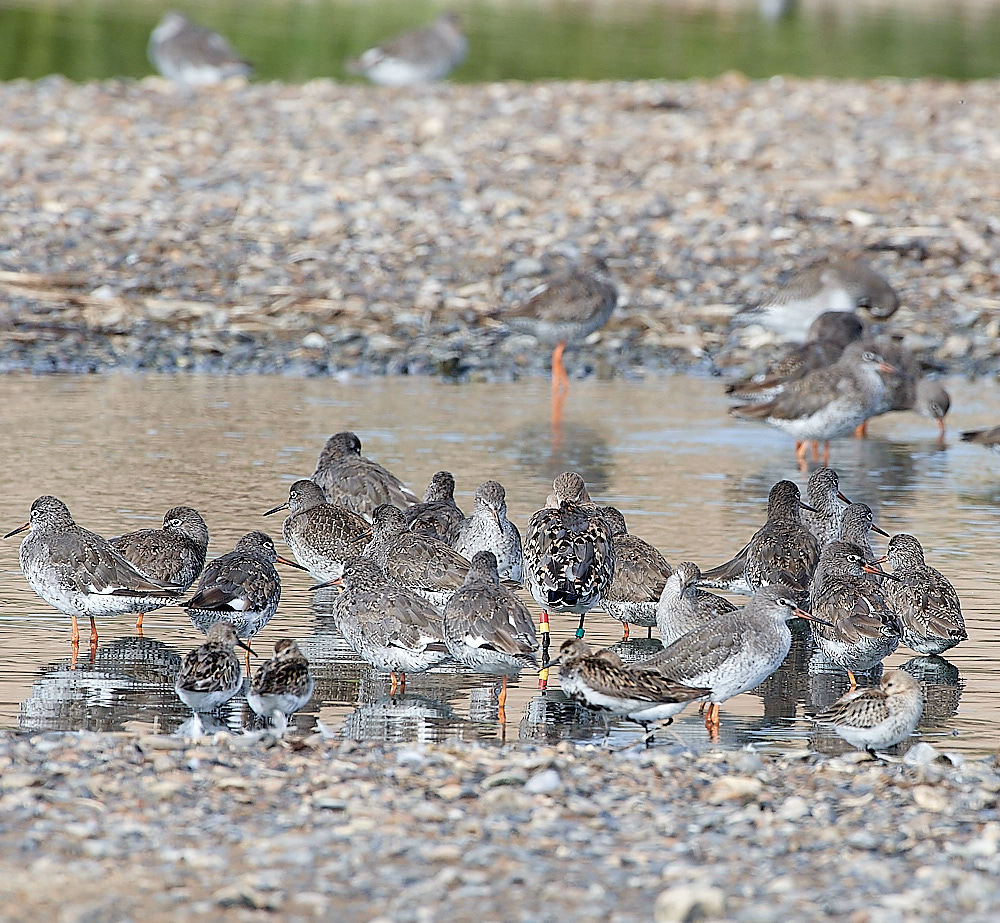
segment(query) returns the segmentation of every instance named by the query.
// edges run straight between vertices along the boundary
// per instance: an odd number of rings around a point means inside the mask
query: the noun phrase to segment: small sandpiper
[[[810,474],[807,484],[807,496],[808,504],[812,509],[803,511],[801,517],[804,524],[814,535],[821,549],[831,542],[841,537],[842,506],[841,502],[849,504],[850,500],[840,491],[838,474],[833,468],[819,467]]]
[[[313,694],[314,679],[310,672],[308,660],[303,656],[295,640],[283,637],[275,642],[273,656],[259,667],[249,684],[246,696],[248,704],[255,713],[271,720],[282,732],[287,724],[287,719],[306,704]]]
[[[500,578],[520,583],[523,575],[523,555],[521,535],[516,526],[508,519],[504,487],[499,482],[491,480],[480,485],[476,491],[472,515],[461,522],[451,543],[455,550],[470,560],[478,551],[489,550],[495,555]]]
[[[19,553],[21,569],[28,583],[40,597],[72,619],[72,643],[75,649],[79,644],[78,617],[89,616],[91,628],[90,646],[95,651],[98,641],[95,616],[151,611],[174,602],[183,591],[180,587],[162,585],[147,578],[115,550],[106,539],[77,525],[64,502],[52,496],[41,496],[32,503],[28,523],[7,533],[5,539],[30,529],[21,543]]]
[[[238,638],[232,625],[227,622],[217,622],[210,627],[206,641],[200,646],[186,655],[175,682],[175,690],[180,699],[196,712],[211,711],[233,698],[243,686],[243,675],[240,662],[233,648],[238,645],[250,652],[250,648]]]
[[[364,76],[376,84],[393,87],[412,86],[440,80],[446,76],[465,59],[468,47],[458,16],[449,10],[427,26],[402,33],[381,45],[368,49],[356,59],[347,62],[346,68],[349,73]]]
[[[193,624],[206,634],[212,625],[221,621],[231,624],[239,638],[249,640],[264,627],[277,610],[281,593],[280,578],[273,565],[277,562],[302,570],[302,566],[277,554],[273,541],[266,533],[254,531],[244,535],[237,543],[234,550],[211,561],[207,565],[193,595],[179,605],[186,608]],[[246,659],[249,672],[249,650]]]
[[[450,598],[464,583],[470,562],[446,543],[428,535],[411,532],[406,527],[403,512],[387,503],[374,510],[372,526],[373,538],[362,554],[376,561],[389,579],[427,599],[434,606],[442,610]]]
[[[703,573],[700,581],[701,585],[747,595],[755,594],[762,586],[774,583],[787,587],[796,592],[803,605],[808,597],[808,588],[819,557],[819,548],[815,537],[801,522],[800,510],[812,508],[802,502],[799,489],[792,481],[781,480],[772,487],[768,499],[767,521],[734,558]]]
[[[691,630],[698,628],[711,619],[735,610],[736,606],[726,599],[697,587],[702,575],[697,565],[691,562],[681,562],[675,569],[673,573],[666,581],[656,606],[656,623],[662,643],[666,646]]]
[[[495,557],[491,551],[480,551],[473,556],[464,584],[449,600],[444,610],[443,621],[444,638],[448,649],[454,659],[478,672],[501,674],[503,678],[498,704],[502,721],[506,696],[507,674],[517,675],[525,666],[536,668],[538,641],[532,616],[522,601],[500,583]]]
[[[201,515],[191,507],[179,506],[165,512],[162,529],[144,529],[124,534],[110,540],[111,546],[145,576],[156,583],[178,587],[179,594],[185,592],[202,571],[206,560],[209,541],[209,531]],[[143,614],[140,610],[136,623],[137,630],[141,631]]]
[[[391,673],[391,693],[405,689],[406,674],[423,672],[450,658],[444,636],[441,613],[423,597],[389,580],[376,561],[360,556],[346,562],[341,580],[343,590],[337,599],[333,615],[338,628],[352,648],[379,671]]]
[[[440,471],[434,474],[424,494],[422,501],[407,508],[404,512],[404,518],[407,526],[411,531],[432,536],[442,541],[450,542],[456,531],[465,518],[454,499],[455,481],[454,477],[449,471]]]
[[[774,399],[764,403],[739,405],[729,409],[732,414],[742,419],[767,423],[792,435],[796,442],[795,452],[801,468],[806,469],[806,454],[810,443],[825,443],[823,465],[829,463],[829,441],[848,435],[875,413],[887,385],[880,373],[892,373],[894,369],[869,342],[858,341],[848,345],[835,365],[815,371],[788,385]]]
[[[365,519],[343,506],[328,503],[322,490],[312,480],[300,479],[290,484],[288,501],[262,514],[268,516],[286,508],[289,512],[282,525],[283,538],[298,562],[317,580],[326,581],[340,578],[344,561],[361,553],[371,539],[372,533],[371,527]]]
[[[876,749],[885,749],[906,740],[914,731],[923,713],[924,697],[919,682],[904,670],[896,670],[884,676],[878,688],[866,688],[850,691],[826,710],[816,715],[814,720],[831,725],[838,735],[858,749],[866,749],[874,758]]]
[[[786,339],[802,342],[809,328],[818,315],[826,311],[852,312],[865,307],[873,318],[883,320],[895,313],[899,305],[898,296],[888,281],[863,260],[849,257],[833,257],[815,263],[795,275],[768,299],[739,313],[736,320],[746,323],[756,323],[775,331]]]
[[[713,735],[719,728],[719,705],[736,695],[754,688],[778,669],[790,650],[792,637],[786,621],[798,617],[815,621],[815,617],[798,608],[796,596],[781,586],[766,586],[756,592],[744,608],[721,615],[686,633],[659,653],[642,662],[644,667],[661,670],[669,678],[692,687],[708,687],[711,691],[707,698],[710,704],[705,713],[705,726]]]
[[[613,580],[602,595],[601,606],[608,615],[623,623],[623,640],[628,640],[630,624],[652,629],[657,623],[657,604],[667,579],[673,573],[670,565],[657,549],[642,539],[629,533],[623,513],[611,506],[598,508],[612,533],[615,561]]]
[[[532,516],[527,527],[524,549],[524,575],[526,588],[541,607],[542,663],[539,685],[543,690],[547,683],[549,612],[580,615],[577,637],[583,637],[585,613],[599,605],[614,576],[615,559],[611,531],[587,492],[584,479],[577,472],[565,472],[554,479],[552,493],[547,500],[547,506]]]
[[[643,727],[647,745],[652,738],[648,728],[651,723],[663,721],[670,722],[689,702],[707,697],[712,690],[671,679],[658,670],[648,668],[641,664],[624,664],[615,652],[608,650],[593,652],[587,642],[580,638],[569,638],[562,643],[559,656],[554,663],[558,663],[561,689],[569,698],[591,709],[608,712],[615,717],[625,717]]]
[[[354,432],[345,431],[330,436],[320,453],[311,479],[323,490],[328,502],[344,506],[361,516],[370,517],[377,505],[389,503],[403,510],[420,501],[404,484],[384,467],[361,454],[361,441]]]
[[[890,538],[886,555],[876,563],[890,563],[895,580],[887,581],[883,589],[886,600],[898,617],[902,644],[920,655],[940,654],[968,638],[959,597],[951,583],[936,569],[926,565],[922,546],[914,536],[900,532]]]
[[[218,33],[197,25],[181,12],[168,11],[151,33],[148,48],[150,61],[163,76],[175,82],[192,86],[216,85],[227,79],[235,77],[250,78],[253,68],[234,51],[226,39]]]
[[[899,644],[900,637],[897,617],[891,609],[881,591],[866,578],[866,573],[885,579],[893,579],[891,575],[885,575],[874,566],[865,563],[862,548],[843,541],[834,541],[823,550],[813,583],[811,612],[823,622],[813,627],[813,636],[819,650],[825,658],[846,670],[852,687],[857,686],[856,673],[870,670],[891,654]]]

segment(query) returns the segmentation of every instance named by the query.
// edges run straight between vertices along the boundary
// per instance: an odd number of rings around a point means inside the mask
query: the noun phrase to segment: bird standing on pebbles
[[[346,68],[349,73],[366,77],[374,83],[392,87],[412,86],[440,80],[446,76],[465,59],[468,47],[458,16],[452,12],[445,12],[434,22],[422,28],[405,32],[381,45],[368,49],[356,59],[347,62]]]
[[[253,69],[251,65],[236,54],[226,39],[218,33],[197,25],[181,12],[168,11],[151,33],[148,48],[150,61],[163,76],[177,83],[193,86],[215,85],[233,77],[250,78]]]

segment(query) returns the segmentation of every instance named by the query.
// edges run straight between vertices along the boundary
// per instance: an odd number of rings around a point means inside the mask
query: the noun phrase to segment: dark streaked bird
[[[192,86],[216,85],[229,78],[236,77],[248,78],[252,73],[252,66],[236,54],[226,39],[218,33],[197,25],[181,12],[168,10],[151,34],[148,46],[149,60],[163,76],[175,82]]]
[[[807,499],[810,510],[803,510],[801,517],[804,524],[816,538],[820,548],[841,537],[842,508],[839,502],[850,503],[840,490],[838,474],[833,468],[819,467],[811,473],[807,483]]]
[[[862,551],[865,564],[873,564],[877,557],[870,543],[869,533],[873,531],[888,538],[888,534],[874,523],[874,514],[870,507],[863,503],[853,503],[843,510],[841,522],[841,540],[858,546]],[[882,592],[886,595],[892,581],[883,581]]]
[[[808,442],[825,442],[824,464],[828,463],[829,441],[850,434],[876,411],[886,386],[880,372],[891,373],[893,369],[871,345],[862,340],[847,346],[838,361],[829,367],[815,371],[796,381],[789,383],[773,400],[763,403],[733,406],[729,412],[742,419],[766,423],[790,434],[796,440],[796,457],[804,468]]]
[[[808,598],[808,590],[819,556],[819,547],[815,537],[801,522],[800,510],[807,507],[801,501],[799,488],[791,481],[781,480],[772,487],[768,499],[767,521],[733,559],[702,573],[700,585],[753,596],[761,587],[771,584],[782,585],[794,591],[803,603]]]
[[[896,670],[884,676],[878,688],[866,688],[850,691],[826,710],[816,715],[815,720],[830,725],[836,733],[854,747],[868,750],[874,757],[876,749],[885,749],[906,740],[914,731],[923,713],[924,698],[919,682],[903,670]]]
[[[213,624],[222,621],[231,623],[240,639],[250,639],[264,627],[277,610],[281,593],[280,578],[273,565],[278,562],[303,570],[301,566],[278,555],[272,540],[265,532],[252,531],[240,538],[233,551],[214,559],[207,564],[193,595],[179,605],[186,608],[193,624],[206,634]]]
[[[525,302],[503,311],[502,318],[512,330],[529,334],[552,348],[552,389],[554,414],[560,400],[569,389],[569,380],[563,361],[563,354],[567,345],[578,343],[605,325],[616,307],[618,296],[617,288],[601,267],[591,271],[575,270],[557,276],[533,289]]]
[[[805,343],[789,346],[779,359],[765,372],[747,381],[728,385],[725,392],[736,400],[756,403],[774,399],[790,382],[800,379],[812,371],[830,366],[837,361],[848,344],[860,339],[865,335],[866,327],[862,319],[853,313],[838,311],[828,311],[819,315],[810,326]]]
[[[962,441],[986,447],[992,449],[1000,448],[1000,426],[993,426],[995,427],[964,431],[961,434]]]
[[[112,547],[146,577],[155,583],[177,587],[179,594],[187,590],[201,572],[206,560],[209,541],[209,531],[201,515],[191,507],[179,506],[165,512],[162,529],[144,529],[124,534],[110,540]],[[136,624],[136,629],[141,629],[143,614],[140,610]]]
[[[540,628],[543,648],[541,688],[545,689],[548,642],[549,614],[553,612],[580,615],[577,635],[582,638],[584,617],[589,610],[599,605],[614,576],[615,558],[610,529],[590,498],[583,478],[577,472],[564,472],[555,478],[547,506],[532,516],[526,531],[524,549],[524,586],[542,608]]]
[[[433,475],[421,501],[407,508],[404,512],[405,523],[411,531],[429,535],[449,543],[453,535],[465,517],[454,498],[455,482],[454,476],[449,471],[439,471]]]
[[[705,724],[710,731],[719,725],[719,705],[735,695],[750,690],[762,682],[780,666],[790,650],[792,638],[786,621],[798,617],[814,620],[813,616],[798,608],[795,596],[782,586],[767,586],[757,591],[744,608],[723,614],[686,633],[657,654],[642,663],[646,667],[658,669],[671,679],[693,687],[708,687],[710,707],[706,710]]]
[[[238,638],[232,625],[227,622],[218,622],[210,627],[206,641],[200,646],[185,656],[175,682],[175,691],[183,702],[197,712],[213,710],[233,698],[240,690],[243,684],[243,675],[240,662],[234,650],[236,644],[247,649],[249,655],[249,647]]]
[[[449,600],[443,613],[443,631],[447,648],[454,659],[478,672],[502,674],[504,680],[497,706],[503,710],[506,697],[507,674],[518,674],[525,666],[536,667],[538,644],[535,626],[530,612],[521,600],[500,583],[495,557],[491,551],[479,551],[473,557],[463,585]]]
[[[394,87],[411,86],[440,80],[446,76],[465,59],[468,47],[458,16],[452,12],[445,12],[436,20],[425,27],[403,33],[379,46],[368,49],[357,58],[346,63],[348,73],[364,76],[376,84]]]
[[[372,537],[371,527],[365,519],[343,506],[328,503],[322,490],[313,480],[301,479],[290,484],[288,501],[262,514],[268,516],[286,508],[289,512],[282,525],[283,538],[297,560],[315,579],[323,581],[340,578],[344,561],[361,553]]]
[[[646,541],[629,533],[623,513],[613,507],[600,507],[599,511],[611,531],[615,560],[613,579],[602,595],[601,606],[608,615],[623,623],[625,640],[629,637],[629,625],[651,628],[657,624],[657,604],[667,579],[673,573],[670,565],[659,551]]]
[[[772,295],[755,307],[749,308],[737,315],[739,321],[759,324],[778,333],[787,339],[801,341],[806,337],[809,327],[818,315],[826,311],[842,311],[853,312],[860,308],[866,308],[873,318],[884,319],[895,313],[899,305],[898,296],[888,281],[863,260],[845,257],[833,257],[815,263],[793,276]]]
[[[407,529],[402,511],[388,504],[384,504],[374,510],[372,526],[373,536],[363,555],[376,561],[389,579],[427,599],[434,606],[442,610],[450,598],[463,584],[470,566],[469,561],[446,543],[428,535],[412,532]]]
[[[399,687],[405,688],[406,673],[423,672],[447,659],[449,655],[444,638],[442,616],[426,599],[388,579],[376,561],[359,556],[346,562],[341,580],[343,589],[336,601],[334,616],[337,627],[354,650],[377,670],[390,673],[392,693]]]
[[[95,649],[98,641],[95,616],[152,611],[175,601],[183,591],[179,587],[163,585],[150,580],[118,553],[106,539],[77,525],[64,502],[52,496],[41,496],[32,503],[28,523],[5,534],[5,538],[30,530],[20,545],[19,556],[22,571],[28,583],[41,598],[72,619],[72,645],[79,645],[78,617],[88,617],[91,625],[90,646]]]
[[[330,436],[320,453],[311,479],[323,490],[328,502],[344,506],[361,516],[370,517],[375,508],[385,502],[402,509],[420,501],[398,478],[381,465],[361,454],[361,441],[354,432],[345,431]]]
[[[864,561],[864,553],[858,546],[842,541],[835,541],[823,549],[813,585],[811,612],[825,623],[813,625],[813,636],[818,648],[825,658],[847,671],[852,687],[858,685],[854,674],[870,670],[891,654],[899,644],[900,636],[897,617],[888,604],[883,594],[865,575],[871,574],[884,579],[892,579]]]
[[[697,565],[691,562],[682,562],[675,568],[673,573],[666,581],[656,606],[656,624],[663,644],[668,645],[683,635],[716,617],[735,610],[736,606],[724,598],[699,588],[698,584],[702,575]]]
[[[521,583],[523,574],[523,551],[520,533],[515,525],[508,519],[504,487],[497,482],[490,480],[480,485],[476,492],[472,515],[461,522],[451,542],[457,551],[470,560],[476,552],[486,550],[493,552],[497,560],[498,571],[501,578]]]
[[[311,698],[314,687],[314,679],[310,672],[308,660],[303,656],[295,640],[283,637],[275,642],[273,656],[259,667],[251,680],[246,694],[247,702],[256,714],[270,719],[282,730],[286,724],[288,717],[303,707]]]
[[[886,554],[878,563],[889,562],[895,580],[887,581],[882,591],[899,620],[902,644],[920,655],[940,654],[968,638],[959,597],[953,586],[939,571],[925,563],[924,551],[919,541],[912,535],[900,533],[890,537]]]
[[[705,698],[711,691],[706,687],[698,687],[671,679],[658,670],[648,668],[642,664],[624,664],[617,653],[607,649],[594,652],[582,638],[572,638],[563,641],[558,659],[561,688],[568,697],[589,708],[607,712],[616,717],[625,717],[641,725],[648,734],[648,724],[660,721],[670,722],[689,702]]]

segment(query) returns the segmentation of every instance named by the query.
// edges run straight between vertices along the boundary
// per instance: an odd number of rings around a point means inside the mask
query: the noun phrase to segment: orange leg
[[[539,621],[539,633],[542,639],[542,667],[539,672],[538,687],[540,691],[545,692],[547,688],[548,677],[549,673],[549,655],[550,635],[549,616],[547,611],[542,610]]]
[[[868,421],[866,420],[857,426],[854,432],[854,437],[860,439],[867,438],[867,425]]]
[[[563,361],[563,355],[566,344],[564,341],[557,344],[552,355],[552,383],[553,393],[559,393],[564,395],[569,389],[569,379]]]
[[[138,635],[142,637],[142,631],[144,612],[139,612],[135,624],[135,628]]]
[[[80,635],[77,618],[75,614],[71,614],[72,625],[71,644],[75,647],[79,647]]]
[[[399,683],[398,690],[400,694],[405,693],[406,683],[406,676],[405,672],[401,671],[399,673]]]
[[[505,705],[507,694],[507,678],[506,674],[502,674],[502,683],[500,692],[498,696],[498,722],[502,725],[506,724]]]
[[[812,448],[812,458],[814,462],[819,462],[819,443],[817,440],[813,440],[811,444]]]
[[[800,469],[803,473],[807,472],[808,468],[807,456],[809,445],[808,441],[797,441],[795,447],[795,453],[798,463]]]
[[[390,671],[390,695],[394,695],[398,687],[398,679],[395,671]]]
[[[824,444],[823,459],[822,466],[828,466],[830,457],[830,444],[828,440]]]
[[[630,633],[630,626],[628,622],[623,622],[623,641],[628,640]]]
[[[855,674],[849,670],[847,671],[850,683],[849,691],[854,691],[857,687],[857,680]]]
[[[245,663],[248,677],[251,672],[250,657],[250,652],[248,649],[245,653]],[[249,644],[249,640],[247,643]]]

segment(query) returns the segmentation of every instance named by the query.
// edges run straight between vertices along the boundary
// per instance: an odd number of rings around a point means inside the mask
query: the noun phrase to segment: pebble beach
[[[11,180],[0,189],[0,372],[178,372],[358,376],[417,374],[486,382],[548,373],[549,354],[529,337],[509,334],[498,314],[532,288],[552,260],[604,256],[624,301],[608,325],[566,360],[572,376],[617,377],[679,372],[732,377],[760,370],[778,345],[764,330],[730,327],[738,306],[758,301],[789,274],[832,251],[860,253],[898,289],[903,307],[883,324],[935,372],[994,377],[1000,370],[999,128],[995,102],[1000,82],[747,80],[731,75],[705,82],[492,84],[397,91],[333,83],[235,85],[190,94],[158,78],[76,85],[57,77],[0,85],[0,171]],[[587,746],[357,744],[324,735],[173,738],[146,728],[128,734],[0,734],[0,883],[4,919],[92,923],[163,920],[544,921],[989,921],[1000,919],[1000,774],[996,759],[967,760],[920,743],[900,760],[712,751],[695,756],[663,734],[652,749]]]

